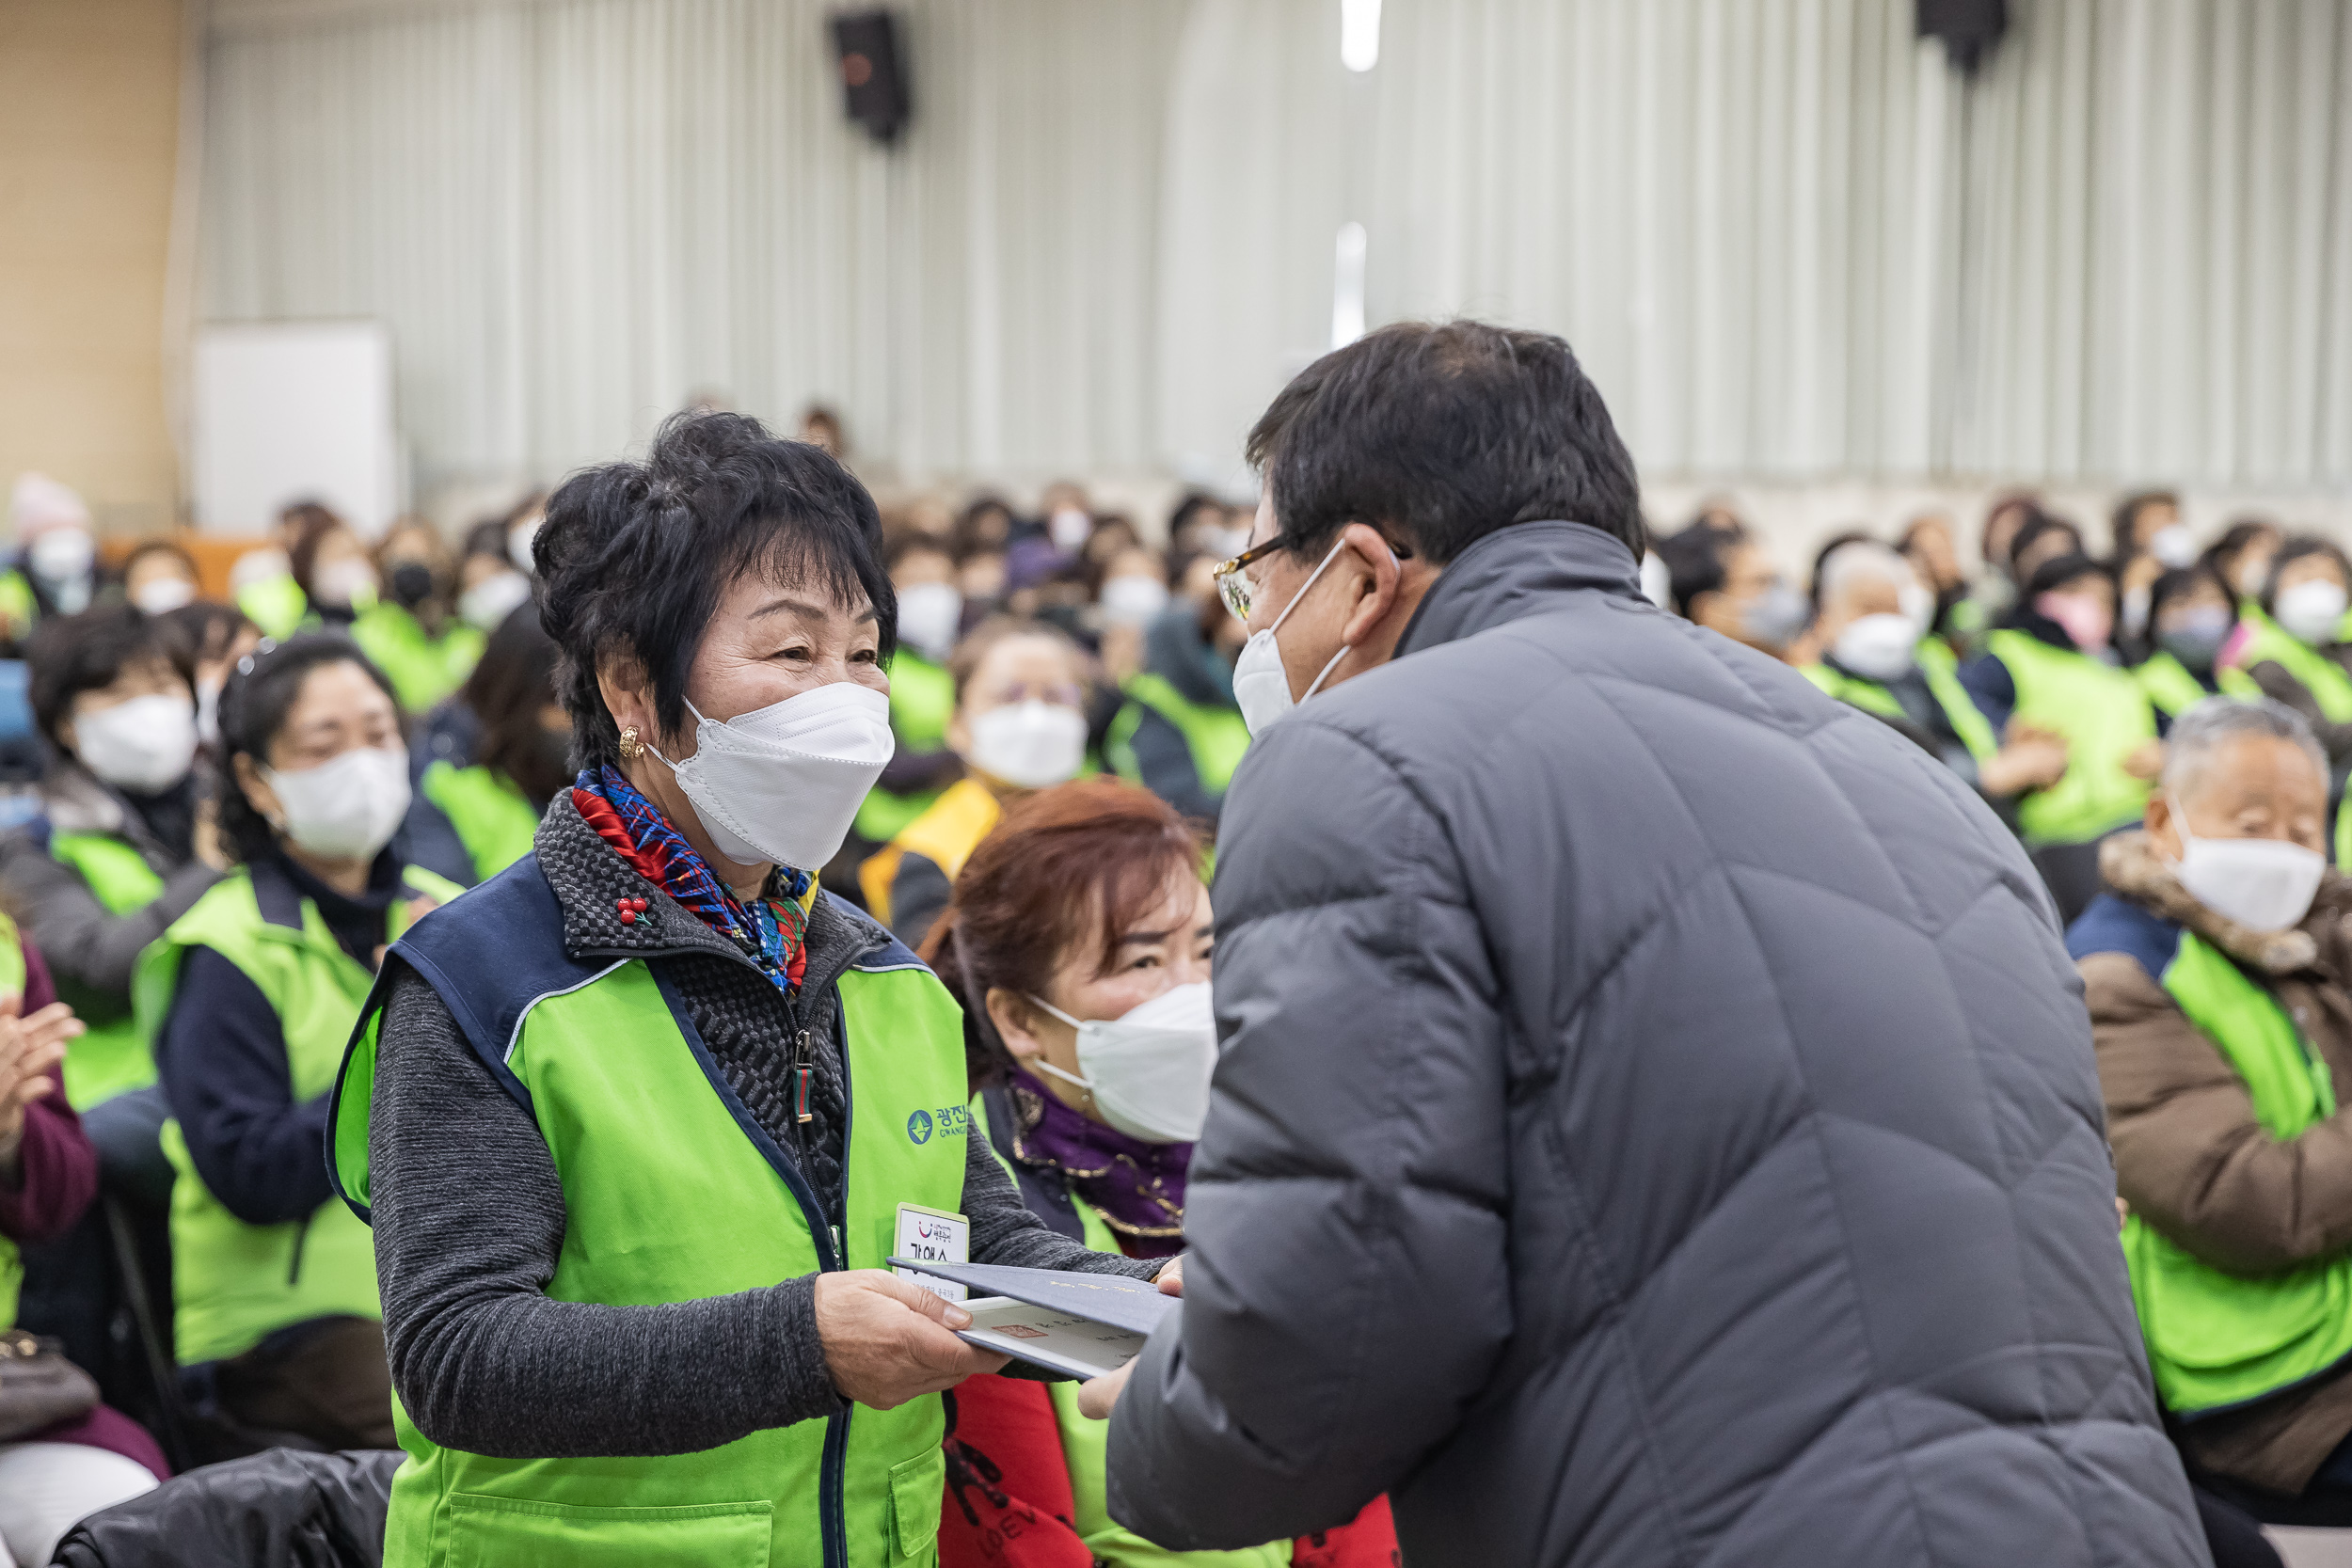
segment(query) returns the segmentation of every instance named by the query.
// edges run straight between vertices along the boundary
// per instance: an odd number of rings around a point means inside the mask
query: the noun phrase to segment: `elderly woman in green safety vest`
[[[67,1057],[63,1082],[69,1101],[81,1111],[154,1083],[152,1057],[133,1012],[133,978],[139,955],[218,880],[226,864],[192,771],[198,745],[197,705],[183,657],[155,619],[124,604],[44,622],[35,635],[30,689],[36,722],[54,757],[40,788],[42,814],[26,829],[0,842],[0,890],[49,959],[61,996],[88,1025]]]
[[[532,851],[537,828],[548,802],[572,781],[566,764],[571,734],[569,718],[556,695],[557,646],[542,626],[535,604],[527,603],[510,611],[490,637],[485,653],[453,702],[464,705],[471,755],[436,755],[424,760],[407,826],[410,851],[420,862],[469,887],[488,879]],[[442,734],[454,736],[459,724],[438,725]]]
[[[2220,657],[2237,631],[2239,610],[2224,578],[2211,563],[2201,562],[2191,566],[2168,570],[2155,578],[2150,589],[2147,656],[2133,669],[2134,677],[2167,723],[2222,689]]]
[[[370,1235],[332,1195],[325,1165],[327,1094],[384,950],[421,913],[459,890],[402,860],[390,846],[410,799],[399,711],[385,677],[341,634],[311,632],[241,659],[221,699],[218,800],[221,835],[238,866],[169,926],[142,957],[134,988],[137,1020],[150,1036],[170,1116],[161,1140],[176,1173],[170,1213],[177,1358],[197,1410],[245,1443],[299,1440],[330,1448],[389,1446],[392,1430]]]
[[[2008,736],[1998,734],[1958,679],[1957,661],[1947,643],[1928,629],[1936,604],[1908,559],[1884,544],[1858,538],[1826,552],[1817,568],[1815,587],[1822,657],[1799,672],[1830,695],[1883,720],[1926,749],[2000,809],[2010,809],[2024,792],[2054,784],[2065,771],[2065,745],[2048,733],[2011,723]]]
[[[2236,696],[2266,695],[2295,709],[2311,724],[2339,779],[2352,763],[2352,673],[2346,670],[2352,648],[2344,639],[2352,569],[2341,548],[2322,538],[2304,536],[2288,540],[2273,557],[2258,599],[2244,610],[2246,635],[2226,653],[2219,679],[2223,689]]]
[[[1995,733],[2012,738],[2027,734],[2053,736],[2066,747],[2065,768],[2055,782],[2027,791],[2017,800],[2017,827],[2064,920],[2078,914],[2098,892],[2097,841],[2138,818],[2163,755],[2153,706],[2111,647],[2116,613],[2115,579],[2102,564],[2074,553],[2045,561],[2032,572],[2020,599],[1986,638],[1985,652],[1961,667],[1960,680]]]
[[[2090,1007],[2120,1194],[2130,1209],[2122,1241],[2155,1385],[2191,1468],[2270,1496],[2352,1504],[2352,1112],[2342,1101],[2352,1085],[2352,884],[2326,867],[2327,765],[2306,723],[2286,706],[2260,697],[2244,703],[2215,699],[2189,709],[2172,727],[2161,788],[2148,802],[2145,830],[2109,839],[2101,857],[2110,888],[2068,932]]]
[[[336,1091],[329,1138],[341,1191],[373,1226],[404,1464],[394,1483],[384,1560],[394,1568],[467,1561],[757,1562],[866,1568],[933,1560],[943,1497],[944,1390],[1007,1363],[956,1337],[967,1314],[886,1268],[903,1227],[958,1215],[969,1260],[1153,1277],[1166,1262],[1099,1255],[1039,1224],[969,1122],[961,1011],[929,970],[878,925],[815,885],[892,749],[887,697],[896,613],[871,498],[833,458],[733,414],[698,414],[665,425],[644,459],[576,474],[554,495],[534,546],[581,772],[548,811],[532,855],[426,919],[392,947]]]

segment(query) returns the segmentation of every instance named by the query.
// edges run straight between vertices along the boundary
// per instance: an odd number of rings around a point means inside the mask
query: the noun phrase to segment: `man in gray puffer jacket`
[[[2014,839],[1932,758],[1770,659],[1652,608],[1638,589],[1636,482],[1600,401],[1559,339],[1460,323],[1385,328],[1310,367],[1273,404],[1250,442],[1269,493],[1234,589],[1254,633],[1235,689],[1260,737],[1232,784],[1218,853],[1216,1003],[1225,1048],[1190,1179],[1184,1304],[1121,1377],[1089,1386],[1091,1407],[1118,1398],[1109,1447],[1111,1513],[1173,1547],[1232,1547],[1336,1525],[1386,1491],[1409,1564],[1938,1568],[2173,1568],[2208,1560],[2186,1483],[2160,1428],[2121,1255],[2088,1021],[2049,902]]]

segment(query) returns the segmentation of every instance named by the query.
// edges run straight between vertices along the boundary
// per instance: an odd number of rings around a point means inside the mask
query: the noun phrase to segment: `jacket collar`
[[[119,836],[128,838],[144,852],[151,850],[149,834],[136,814],[83,765],[71,757],[53,752],[51,769],[40,785],[43,810],[54,833]]]
[[[1552,609],[1561,595],[1580,592],[1597,592],[1648,605],[1638,585],[1639,563],[1621,542],[1592,525],[1562,519],[1510,524],[1477,540],[1448,564],[1424,597],[1398,642],[1397,657],[1462,639]]]
[[[2352,885],[2331,869],[2325,873],[2312,910],[2300,927],[2280,931],[2257,931],[2208,908],[2188,892],[2155,850],[2144,829],[2112,835],[2101,845],[2099,862],[2102,878],[2122,899],[2193,931],[2244,966],[2268,976],[2283,976],[2315,967],[2320,954],[2315,931],[2344,918],[2344,905],[2352,900]]]
[[[539,863],[562,912],[565,953],[575,959],[594,956],[656,957],[696,952],[751,965],[754,961],[731,938],[722,935],[638,872],[580,816],[569,788],[559,791],[543,818],[534,841]],[[817,995],[864,955],[889,943],[887,932],[851,906],[820,894],[812,904],[803,941],[807,956],[801,994]],[[648,907],[627,924],[618,918],[623,900],[644,898]]]

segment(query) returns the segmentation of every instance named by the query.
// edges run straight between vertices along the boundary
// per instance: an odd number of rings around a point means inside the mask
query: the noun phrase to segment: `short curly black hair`
[[[618,762],[618,731],[597,687],[597,660],[608,653],[627,653],[641,661],[651,679],[656,720],[667,734],[684,726],[688,675],[708,624],[729,584],[748,573],[823,590],[844,603],[865,596],[875,612],[882,659],[896,651],[896,601],[882,558],[881,522],[870,494],[839,463],[814,445],[773,437],[756,420],[726,412],[673,415],[659,431],[644,462],[614,462],[574,474],[554,492],[532,547],[542,584],[542,624],[563,651],[556,689],[574,723],[574,758],[592,768]]]

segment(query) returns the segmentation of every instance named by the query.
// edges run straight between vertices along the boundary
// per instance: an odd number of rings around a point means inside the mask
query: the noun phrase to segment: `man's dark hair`
[[[877,617],[880,655],[886,662],[896,650],[896,601],[881,555],[881,524],[866,487],[818,446],[775,438],[755,419],[715,412],[675,414],[663,423],[644,461],[610,463],[573,474],[551,496],[532,552],[543,590],[543,626],[563,650],[557,690],[574,722],[574,758],[590,768],[618,761],[618,731],[596,685],[597,658],[606,652],[634,656],[649,675],[657,722],[668,734],[685,723],[687,675],[722,595],[736,579],[753,572],[776,582],[803,582],[842,601],[869,600]]]
[[[71,717],[72,703],[79,694],[110,687],[127,669],[151,660],[167,666],[192,684],[190,661],[183,647],[157,620],[129,605],[114,605],[41,622],[27,645],[29,697],[39,731],[55,747],[59,725]]]
[[[1518,523],[1560,518],[1586,523],[1618,539],[1638,562],[1645,537],[1635,469],[1602,401],[1565,341],[1554,336],[1459,320],[1442,324],[1401,323],[1383,327],[1313,362],[1279,393],[1249,435],[1246,454],[1270,485],[1286,546],[1295,553],[1321,554],[1343,526],[1359,520],[1382,531],[1395,544],[1441,567],[1486,533]]]
[[[220,732],[215,789],[220,832],[225,847],[242,863],[249,863],[267,855],[276,844],[277,832],[246,798],[235,778],[234,758],[241,753],[249,757],[257,767],[268,766],[270,744],[278,736],[309,675],[319,668],[347,662],[359,668],[392,702],[396,720],[401,708],[389,680],[348,637],[338,631],[313,631],[297,635],[282,644],[267,643],[240,660],[224,688],[219,708]]]

